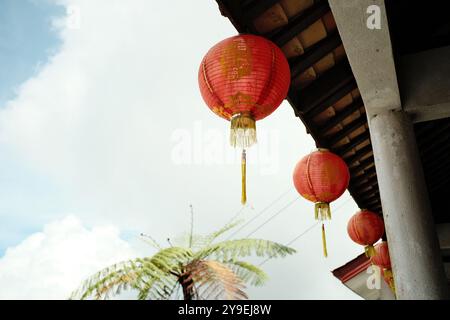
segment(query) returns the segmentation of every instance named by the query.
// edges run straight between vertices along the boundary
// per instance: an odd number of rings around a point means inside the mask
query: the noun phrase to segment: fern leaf
[[[230,240],[217,243],[203,249],[199,251],[194,255],[194,259],[201,260],[213,256],[223,262],[236,259],[238,257],[246,257],[255,254],[260,257],[269,257],[273,258],[278,257],[283,257],[295,253],[295,249],[286,246],[272,241],[259,239],[241,239],[237,240]]]
[[[198,260],[193,262],[186,267],[186,273],[189,274],[189,279],[192,279],[192,286],[196,286],[195,290],[198,296],[204,299],[225,299],[229,300],[242,299],[247,299],[247,295],[242,291],[245,287],[240,278],[228,267],[226,265],[216,261],[210,260]]]
[[[256,286],[260,286],[264,284],[268,279],[267,274],[260,268],[250,263],[242,261],[231,260],[226,263],[231,269],[243,282]]]

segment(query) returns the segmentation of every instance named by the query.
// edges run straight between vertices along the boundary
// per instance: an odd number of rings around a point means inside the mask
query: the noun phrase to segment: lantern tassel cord
[[[246,150],[244,149],[242,150],[241,167],[241,175],[242,183],[241,198],[241,202],[244,206],[245,205],[247,200],[246,189]]]
[[[376,255],[376,253],[375,249],[373,245],[368,245],[366,246],[365,247],[365,253],[366,257],[370,258]]]
[[[324,257],[327,257],[328,256],[327,249],[326,236],[325,231],[325,227],[323,223],[322,224],[322,237],[323,251]]]

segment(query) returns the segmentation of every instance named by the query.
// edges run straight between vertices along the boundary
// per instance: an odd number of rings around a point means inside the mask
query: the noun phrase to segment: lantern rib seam
[[[219,98],[212,88],[210,84],[206,73],[205,60],[203,60],[202,65],[202,72],[204,80],[211,94],[219,101],[220,105],[220,107],[222,107],[224,106],[224,102]]]
[[[307,169],[306,167],[307,175],[307,180],[312,193],[316,201],[317,201],[317,197],[311,180],[310,175],[310,164],[311,154],[309,154],[307,160]]]
[[[356,235],[359,242],[363,242],[360,235],[358,231],[356,220],[357,220],[358,216],[357,217],[356,216],[354,220],[353,218],[353,229]],[[363,245],[365,245],[364,243]]]
[[[260,106],[264,98],[268,95],[267,90],[270,84],[272,83],[274,70],[275,66],[275,51],[273,47],[271,45],[272,59],[272,60],[270,72],[268,79],[261,92],[261,95],[255,105],[258,106]]]

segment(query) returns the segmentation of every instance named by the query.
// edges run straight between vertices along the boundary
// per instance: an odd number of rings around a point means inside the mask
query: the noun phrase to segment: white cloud
[[[0,299],[67,299],[72,291],[77,288],[82,280],[102,268],[113,263],[133,257],[137,255],[127,242],[121,239],[117,228],[110,226],[95,227],[90,230],[82,226],[80,220],[74,216],[69,216],[64,219],[47,224],[41,232],[32,234],[15,247],[8,248],[5,254],[0,260]]]
[[[65,0],[56,2],[71,6],[79,6],[80,18],[80,29],[67,28],[60,18],[57,23],[63,43],[61,49],[37,75],[23,84],[16,99],[8,103],[5,109],[0,111],[0,136],[2,142],[15,148],[27,161],[32,168],[50,177],[63,188],[71,190],[77,204],[90,213],[94,208],[98,214],[82,218],[97,221],[104,219],[133,227],[148,219],[149,211],[169,211],[176,215],[171,198],[181,194],[188,183],[196,179],[201,183],[200,190],[210,182],[199,178],[200,174],[223,169],[218,167],[202,170],[197,167],[192,172],[171,163],[172,133],[179,128],[189,128],[194,121],[200,120],[207,124],[213,118],[201,100],[197,87],[197,68],[202,56],[213,43],[224,37],[234,33],[232,26],[218,15],[217,5],[213,2],[194,13],[200,18],[193,21],[189,16],[193,4],[184,0],[173,3],[142,0],[124,1]],[[218,120],[215,126],[225,131],[228,125]],[[217,27],[210,30],[203,28],[213,21]],[[186,209],[191,194],[182,198]],[[167,230],[173,226],[167,223]],[[229,165],[226,170],[233,171]]]

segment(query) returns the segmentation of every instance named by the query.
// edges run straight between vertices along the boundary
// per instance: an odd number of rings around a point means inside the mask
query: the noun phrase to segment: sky
[[[314,225],[313,204],[299,197],[292,184],[292,170],[299,159],[314,150],[314,143],[286,100],[270,117],[258,122],[258,145],[248,150],[248,204],[242,209],[240,202],[240,172],[239,153],[228,145],[229,123],[215,116],[204,104],[198,89],[197,74],[200,61],[209,48],[219,41],[237,33],[229,20],[221,16],[215,1],[203,0],[199,1],[95,0],[0,0],[0,172],[0,299],[66,299],[83,279],[103,267],[121,260],[156,253],[154,249],[139,238],[141,232],[147,233],[163,245],[187,232],[190,227],[190,203],[194,209],[194,233],[205,234],[219,228],[237,214],[251,222],[236,234],[236,238],[250,236],[287,244]],[[298,253],[287,258],[267,261],[262,265],[271,278],[265,286],[247,290],[251,299],[360,299],[331,275],[331,271],[362,253],[362,248],[351,241],[346,234],[346,223],[358,208],[347,192],[332,205],[333,220],[327,224],[329,258],[322,257],[320,228],[316,226],[292,243]]]

